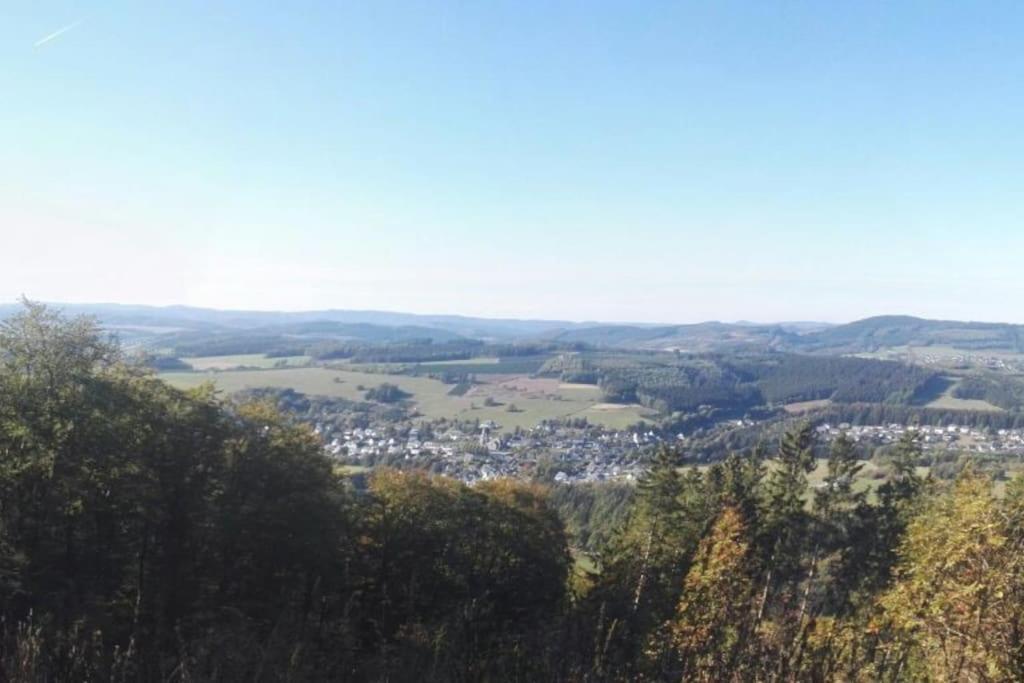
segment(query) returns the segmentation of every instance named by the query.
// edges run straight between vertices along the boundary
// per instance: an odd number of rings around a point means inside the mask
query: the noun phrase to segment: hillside
[[[696,351],[719,349],[740,346],[755,346],[767,348],[787,348],[799,344],[799,336],[781,325],[759,325],[707,322],[698,324],[643,327],[631,325],[602,325],[565,331],[552,335],[553,339],[562,342],[575,342],[598,346]]]
[[[1019,352],[1024,351],[1024,326],[1010,324],[929,320],[907,316],[881,316],[866,319],[809,334],[800,338],[801,345],[809,349],[847,352],[875,351],[879,349],[906,346],[948,346],[960,349],[978,351],[1000,351]]]

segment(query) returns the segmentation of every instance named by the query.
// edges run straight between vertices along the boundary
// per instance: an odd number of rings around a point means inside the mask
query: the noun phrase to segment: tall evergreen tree
[[[855,444],[844,434],[833,442],[829,455],[826,474],[820,488],[814,492],[814,510],[818,526],[816,543],[830,577],[827,586],[827,606],[833,613],[845,611],[852,592],[857,588],[862,559],[857,540],[872,527],[865,521],[870,514],[866,491],[855,491],[854,484],[864,464],[858,460]]]
[[[805,507],[808,484],[808,474],[815,469],[814,442],[814,433],[810,424],[804,424],[799,427],[785,433],[781,439],[775,466],[770,470],[766,480],[762,511],[762,550],[765,554],[769,570],[781,578],[792,569],[804,540],[808,517]]]
[[[806,591],[801,600],[800,585],[809,572],[813,574],[817,559],[808,548],[814,542],[809,537],[811,518],[806,509],[809,473],[815,468],[814,433],[812,426],[806,423],[784,434],[780,442],[777,460],[766,481],[762,515],[761,543],[763,575],[754,624],[762,630],[765,623],[770,624],[771,637],[763,640],[765,675],[780,678],[785,677],[804,626],[803,613],[807,598]],[[803,605],[798,612],[794,607],[798,602]]]
[[[920,433],[913,428],[902,434],[892,454],[888,479],[877,491],[878,505],[874,513],[874,528],[870,538],[865,539],[867,550],[865,561],[864,583],[867,589],[872,592],[885,585],[888,581],[897,558],[896,550],[901,542],[907,526],[914,514],[926,483],[917,472],[923,453]]]

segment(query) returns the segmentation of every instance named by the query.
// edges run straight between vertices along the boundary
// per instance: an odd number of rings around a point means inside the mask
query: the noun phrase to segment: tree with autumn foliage
[[[992,495],[991,481],[968,471],[958,479],[951,492],[931,496],[909,525],[900,550],[893,585],[878,598],[882,611],[878,624],[886,631],[876,664],[879,676],[899,680],[918,676],[936,680],[1021,680],[1024,675],[1020,659],[1024,604],[1022,600],[1022,558],[1013,537],[1019,531],[1008,526],[1004,507]]]
[[[703,538],[685,580],[675,619],[671,623],[672,640],[680,659],[681,674],[684,680],[719,681],[734,675],[744,645],[745,625],[749,623],[754,587],[748,529],[738,508],[730,506],[722,509],[707,535]]]

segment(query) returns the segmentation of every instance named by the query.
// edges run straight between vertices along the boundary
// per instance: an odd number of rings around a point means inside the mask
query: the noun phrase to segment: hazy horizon
[[[799,325],[823,325],[838,326],[872,318],[887,317],[908,317],[939,321],[966,322],[984,324],[1024,324],[1010,319],[948,318],[931,318],[898,311],[884,311],[858,318],[828,320],[822,319],[800,318],[754,320],[741,318],[729,319],[722,318],[661,320],[585,318],[561,317],[507,316],[468,313],[457,311],[433,310],[418,311],[391,309],[329,307],[317,308],[227,308],[181,304],[163,304],[129,303],[110,301],[63,301],[26,298],[55,308],[76,307],[88,308],[115,307],[153,309],[165,311],[173,309],[190,309],[220,313],[287,314],[308,314],[338,312],[357,314],[407,315],[425,317],[446,317],[475,319],[546,322],[562,322],[576,324],[665,326],[716,323],[735,325],[768,326],[776,324]],[[19,305],[21,298],[10,301],[0,301],[0,307]]]
[[[253,8],[243,3],[108,4],[101,8],[60,1],[5,8],[0,26],[0,88],[5,94],[5,123],[0,129],[0,220],[6,240],[0,256],[0,301],[30,298],[261,310],[364,309],[489,317],[681,323],[720,320],[843,322],[891,312],[940,319],[1024,322],[1016,302],[1024,293],[1018,258],[1024,250],[1019,194],[1024,138],[1021,134],[1024,6],[1010,3],[934,4],[685,4],[661,7],[606,3],[452,5],[425,3]]]

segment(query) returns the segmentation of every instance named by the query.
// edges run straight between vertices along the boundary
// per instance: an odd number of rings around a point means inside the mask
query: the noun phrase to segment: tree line
[[[1009,411],[1020,411],[1024,403],[1024,384],[1019,379],[1003,376],[990,375],[986,376],[971,375],[962,379],[953,390],[953,395],[958,398],[982,400]]]

